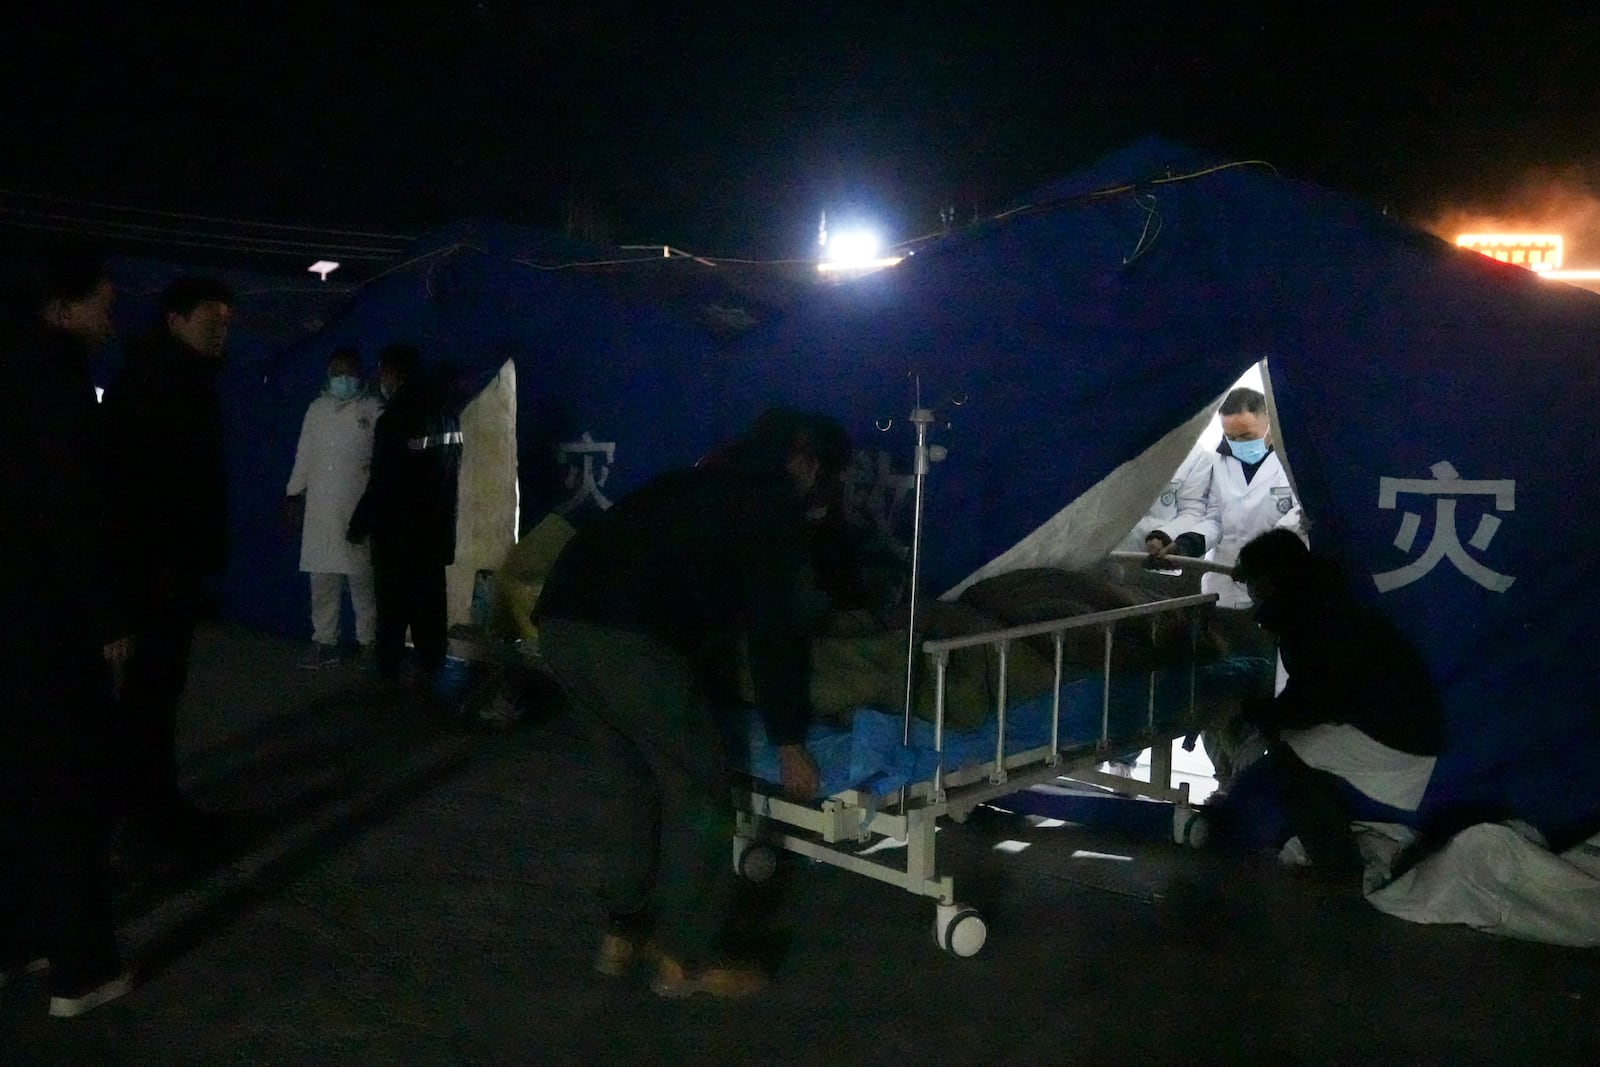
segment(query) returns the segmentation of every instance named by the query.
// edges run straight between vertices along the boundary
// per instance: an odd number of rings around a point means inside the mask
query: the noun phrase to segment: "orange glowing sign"
[[[1539,272],[1558,270],[1563,262],[1563,237],[1557,234],[1507,234],[1469,233],[1460,235],[1455,239],[1458,246],[1470,249],[1493,259]]]

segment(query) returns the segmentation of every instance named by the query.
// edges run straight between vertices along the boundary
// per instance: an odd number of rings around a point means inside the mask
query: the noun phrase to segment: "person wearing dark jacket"
[[[1336,876],[1359,874],[1361,859],[1350,830],[1348,788],[1401,812],[1417,810],[1444,742],[1442,718],[1435,687],[1421,658],[1387,618],[1352,599],[1332,562],[1313,555],[1295,532],[1279,528],[1256,537],[1240,550],[1233,578],[1248,587],[1258,624],[1276,637],[1287,681],[1273,698],[1247,701],[1242,713],[1268,738],[1268,766],[1279,782],[1289,822],[1314,866],[1327,869]]]
[[[374,427],[373,449],[367,486],[350,519],[347,536],[353,544],[370,540],[377,613],[376,667],[381,677],[393,680],[400,676],[409,626],[420,672],[436,680],[445,660],[447,648],[446,568],[455,560],[458,478],[463,441],[457,418],[447,411],[439,392],[421,371],[419,350],[409,345],[390,345],[379,355],[380,389],[387,402]]]
[[[154,330],[131,346],[124,369],[105,394],[115,529],[134,602],[136,642],[121,703],[127,736],[130,814],[149,821],[150,831],[181,847],[206,846],[217,827],[216,820],[193,805],[179,789],[176,744],[178,705],[187,681],[193,634],[208,580],[221,572],[227,543],[223,423],[216,385],[231,319],[232,294],[220,283],[208,278],[179,278],[160,294],[161,320]]]
[[[132,989],[115,939],[110,888],[110,797],[104,795],[113,749],[114,691],[130,649],[127,609],[111,562],[99,417],[88,369],[91,351],[110,338],[111,285],[98,262],[69,260],[31,277],[20,321],[8,324],[0,338],[0,582],[0,986],[28,971],[48,969],[52,1016],[77,1016]]]
[[[732,828],[723,732],[738,691],[727,686],[742,635],[767,739],[778,747],[784,792],[809,801],[819,788],[818,771],[804,745],[809,721],[809,643],[801,619],[799,593],[810,550],[807,499],[826,499],[849,457],[848,439],[833,421],[784,412],[765,417],[736,446],[697,468],[663,474],[622,499],[572,538],[552,568],[537,606],[541,653],[593,733],[598,756],[619,780],[602,802],[604,825],[623,837],[600,893],[608,924],[595,965],[600,973],[618,975],[657,945],[654,991],[663,996],[749,996],[763,988],[760,970],[719,961],[715,949],[731,903],[728,858]]]

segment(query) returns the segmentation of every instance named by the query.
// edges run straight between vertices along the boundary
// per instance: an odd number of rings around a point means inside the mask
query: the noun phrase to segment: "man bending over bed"
[[[1268,738],[1266,765],[1279,781],[1287,816],[1313,864],[1335,879],[1359,882],[1362,861],[1350,830],[1349,787],[1386,806],[1414,813],[1426,789],[1443,742],[1442,722],[1434,687],[1420,658],[1386,618],[1352,600],[1331,563],[1313,555],[1294,532],[1281,528],[1259,535],[1240,550],[1233,578],[1248,586],[1258,624],[1277,637],[1287,682],[1271,700],[1247,701],[1243,712]]]
[[[810,799],[819,788],[818,771],[804,745],[810,715],[808,639],[800,617],[800,583],[810,550],[807,507],[830,498],[851,453],[847,436],[833,420],[781,410],[765,414],[743,438],[696,468],[664,474],[626,497],[573,537],[553,566],[537,607],[542,654],[590,728],[598,756],[619,779],[600,807],[607,828],[623,837],[600,892],[608,923],[595,966],[602,974],[619,975],[648,957],[656,967],[652,988],[659,996],[686,997],[698,992],[729,998],[753,995],[765,984],[761,970],[719,959],[717,948],[731,900],[730,850],[732,814],[720,714],[724,710],[740,637],[745,639],[756,700],[770,741],[779,748],[781,787],[794,798]]]

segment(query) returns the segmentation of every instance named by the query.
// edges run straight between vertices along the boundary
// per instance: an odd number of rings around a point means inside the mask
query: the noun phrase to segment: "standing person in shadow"
[[[116,691],[131,655],[131,620],[111,558],[100,420],[89,372],[90,353],[110,339],[113,289],[101,263],[73,257],[36,272],[18,303],[20,321],[0,327],[0,573],[0,987],[30,972],[48,971],[51,1016],[74,1017],[126,994],[133,988],[115,937],[110,882],[111,796]]]
[[[1336,881],[1359,883],[1363,863],[1350,828],[1355,793],[1405,814],[1418,810],[1445,738],[1436,690],[1419,655],[1385,617],[1354,600],[1333,564],[1312,554],[1296,533],[1280,528],[1256,537],[1241,548],[1234,570],[1235,581],[1247,586],[1258,624],[1277,638],[1287,680],[1273,698],[1246,701],[1243,713],[1269,741],[1265,768],[1280,788],[1285,811],[1314,868]]]
[[[410,631],[415,651],[416,681],[423,687],[439,685],[447,651],[446,569],[455,558],[458,481],[463,441],[458,420],[431,379],[423,373],[418,348],[396,343],[385,348],[379,356],[379,385],[386,404],[374,427],[370,470],[366,487],[349,520],[347,539],[355,545],[369,540],[377,610],[376,669],[381,678],[399,682],[404,661],[406,632]]]
[[[208,597],[208,583],[223,571],[228,543],[224,422],[216,383],[224,362],[234,297],[229,287],[209,277],[181,277],[169,284],[160,295],[160,320],[151,332],[130,346],[127,364],[105,393],[104,406],[112,471],[115,534],[121,544],[135,610],[135,645],[121,702],[130,780],[129,817],[150,843],[193,859],[213,857],[225,821],[195,805],[180,788],[177,753],[179,705],[187,683],[195,629]]]

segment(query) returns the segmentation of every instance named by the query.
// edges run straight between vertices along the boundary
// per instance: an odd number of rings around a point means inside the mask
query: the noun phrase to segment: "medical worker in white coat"
[[[339,662],[341,600],[344,588],[348,586],[359,643],[368,659],[378,628],[369,546],[350,543],[345,536],[349,520],[367,485],[372,453],[374,427],[382,408],[381,401],[364,389],[358,352],[351,348],[340,348],[328,359],[326,389],[308,406],[299,439],[293,471],[286,489],[288,513],[302,522],[301,570],[309,575],[314,646],[301,665],[313,669]]]
[[[1288,475],[1271,443],[1269,421],[1264,394],[1245,386],[1229,391],[1218,410],[1224,436],[1211,458],[1206,516],[1191,529],[1205,538],[1211,561],[1232,566],[1242,546],[1266,531],[1283,525],[1301,533],[1299,508]],[[1247,591],[1226,574],[1206,573],[1202,578],[1202,591],[1219,595],[1218,608],[1244,610],[1252,606]]]

